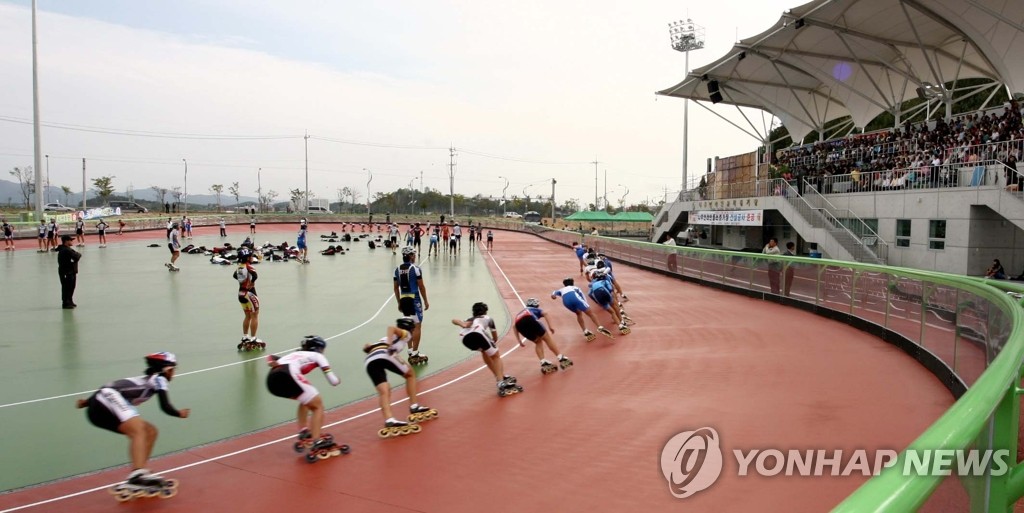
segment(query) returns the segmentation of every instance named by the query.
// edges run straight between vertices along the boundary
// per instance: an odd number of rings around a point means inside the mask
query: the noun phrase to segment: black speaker
[[[714,105],[724,100],[720,92],[719,88],[719,84],[717,80],[712,80],[708,82],[707,86],[709,98]]]
[[[919,99],[923,100],[927,100],[927,95],[925,89],[922,87],[918,87],[917,89],[916,87],[916,92]]]

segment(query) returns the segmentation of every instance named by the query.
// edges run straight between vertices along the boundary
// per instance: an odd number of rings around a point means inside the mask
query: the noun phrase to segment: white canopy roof
[[[896,112],[904,100],[918,97],[917,89],[927,84],[942,84],[965,78],[983,78],[1004,84],[1012,93],[1024,89],[1024,8],[1020,0],[816,0],[788,11],[767,31],[736,44],[724,57],[693,71],[680,83],[656,94],[709,101],[708,81],[717,80],[724,103],[763,109],[781,119],[795,142],[833,120],[848,115],[861,128],[883,111]]]

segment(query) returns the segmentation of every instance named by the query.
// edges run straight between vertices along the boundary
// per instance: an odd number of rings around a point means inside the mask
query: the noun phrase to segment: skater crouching
[[[547,329],[540,320],[548,317],[539,306],[539,300],[530,297],[526,302],[526,308],[515,317],[513,329],[521,347],[525,347],[525,342],[529,340],[535,343],[536,353],[541,365],[541,370],[544,375],[556,371],[560,366],[563,370],[573,365],[572,361],[562,354],[551,335],[556,331],[549,321]],[[545,344],[557,357],[559,367],[546,359],[544,347]]]
[[[419,425],[410,426],[408,422],[396,419],[392,414],[390,396],[390,387],[387,377],[389,371],[402,376],[406,379],[406,389],[410,404],[409,420],[413,422],[430,419],[437,415],[436,411],[418,404],[416,376],[411,367],[402,360],[400,355],[412,337],[416,324],[412,318],[404,317],[397,320],[395,326],[389,326],[386,335],[377,342],[364,346],[366,371],[378,393],[381,411],[385,419],[385,427],[378,432],[381,437],[404,435],[420,431]]]
[[[500,353],[496,345],[497,333],[493,319],[487,315],[488,307],[485,303],[479,302],[472,306],[472,317],[466,320],[452,319],[452,324],[463,328],[460,334],[464,346],[470,350],[479,351],[484,362],[494,375],[499,395],[503,397],[510,394],[521,392],[523,388],[516,384],[516,378],[505,374]]]
[[[164,414],[185,419],[189,416],[190,409],[177,410],[171,405],[168,394],[168,384],[173,378],[176,365],[176,356],[168,352],[159,352],[145,356],[146,368],[144,377],[125,378],[106,384],[87,399],[79,399],[76,404],[77,408],[87,408],[87,417],[92,424],[100,428],[125,435],[129,438],[129,453],[133,470],[126,481],[128,485],[144,487],[165,487],[171,484],[160,476],[152,474],[146,467],[158,435],[158,430],[154,425],[142,419],[136,407],[156,395]]]
[[[561,297],[564,307],[574,313],[587,341],[592,341],[597,337],[586,326],[583,317],[585,314],[596,325],[598,331],[608,337],[612,337],[611,332],[602,326],[588,304],[581,290],[574,285],[574,279],[570,277],[566,277],[563,281],[563,288],[555,291],[550,295],[552,299]]]
[[[266,380],[268,390],[275,396],[297,400],[299,404],[297,412],[298,438],[299,443],[312,442],[311,452],[334,446],[333,437],[327,434],[321,434],[324,412],[323,402],[317,389],[308,382],[304,375],[318,367],[323,371],[328,382],[333,386],[337,386],[341,381],[331,370],[329,362],[323,354],[327,342],[319,336],[309,335],[302,340],[299,350],[281,357],[274,355],[268,356],[268,363],[272,368]]]

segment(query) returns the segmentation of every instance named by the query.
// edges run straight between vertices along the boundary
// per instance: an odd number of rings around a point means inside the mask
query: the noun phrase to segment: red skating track
[[[353,448],[351,454],[309,465],[291,450],[292,426],[281,427],[154,460],[151,468],[181,482],[179,494],[170,500],[140,499],[120,506],[103,489],[125,476],[125,467],[0,496],[0,510],[26,506],[25,511],[253,511],[435,512],[636,511],[826,511],[864,482],[865,477],[738,477],[732,449],[867,449],[904,447],[953,403],[950,395],[929,372],[896,348],[845,325],[790,308],[687,283],[619,264],[615,273],[632,301],[625,306],[636,323],[631,334],[585,344],[570,313],[548,297],[566,275],[578,276],[578,264],[570,250],[527,234],[497,232],[491,268],[509,311],[522,309],[518,297],[539,297],[557,330],[554,337],[576,364],[570,370],[542,377],[531,345],[506,356],[506,371],[518,376],[525,392],[503,399],[496,396],[492,379],[476,358],[422,381],[422,389],[441,387],[424,395],[422,402],[441,411],[418,435],[382,440],[375,433],[382,422],[374,401],[364,401],[328,413],[327,422],[340,424],[327,429]],[[717,429],[727,455],[721,477],[712,487],[684,500],[673,498],[659,466],[662,447],[676,433],[706,426]],[[511,332],[500,341],[504,351],[516,346]],[[473,298],[459,298],[468,310]]]

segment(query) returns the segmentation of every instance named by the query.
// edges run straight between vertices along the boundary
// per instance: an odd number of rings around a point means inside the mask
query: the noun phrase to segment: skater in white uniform
[[[479,351],[484,362],[494,375],[499,396],[504,396],[522,391],[522,387],[516,384],[516,377],[504,374],[503,364],[500,353],[496,345],[497,333],[493,319],[487,315],[488,307],[485,303],[479,302],[472,305],[472,317],[466,320],[452,319],[452,324],[463,328],[460,334],[464,346],[470,350]]]
[[[146,467],[158,434],[157,427],[141,418],[136,407],[154,396],[158,397],[162,411],[168,415],[181,418],[188,418],[190,409],[177,410],[171,404],[168,394],[168,384],[173,378],[176,365],[176,356],[168,352],[159,352],[145,356],[146,368],[143,376],[117,380],[103,386],[87,399],[79,399],[75,405],[79,408],[87,408],[87,417],[94,426],[128,436],[132,470],[127,481],[128,485],[143,487],[165,487],[168,483],[162,477],[151,473]]]
[[[381,437],[394,436],[419,431],[419,427],[409,428],[409,423],[395,418],[392,414],[390,388],[386,375],[389,371],[402,376],[406,379],[406,390],[410,403],[410,421],[426,420],[435,416],[437,412],[427,407],[418,404],[416,376],[411,367],[402,360],[401,355],[411,337],[416,324],[412,318],[402,317],[396,321],[396,325],[388,327],[386,336],[375,343],[364,345],[364,352],[368,354],[365,359],[365,369],[378,393],[381,411],[385,419],[385,426],[379,433]]]
[[[178,271],[181,269],[173,265],[180,256],[180,241],[177,222],[172,222],[168,230],[168,247],[171,254],[171,261],[164,265],[171,271]]]
[[[243,335],[236,349],[246,351],[265,348],[266,344],[257,337],[259,322],[260,303],[255,287],[255,281],[259,278],[251,263],[254,254],[252,250],[247,247],[243,247],[237,251],[237,268],[232,276],[239,282],[238,299],[244,314],[242,325]]]
[[[336,446],[331,435],[321,433],[324,413],[323,402],[317,389],[310,384],[305,375],[317,368],[321,369],[331,386],[337,386],[341,381],[331,370],[329,362],[323,354],[327,342],[319,336],[309,335],[302,340],[299,350],[281,357],[274,355],[267,356],[268,362],[272,369],[268,374],[266,383],[269,391],[275,396],[297,400],[299,404],[297,412],[298,438],[299,443],[313,442],[311,452]]]

